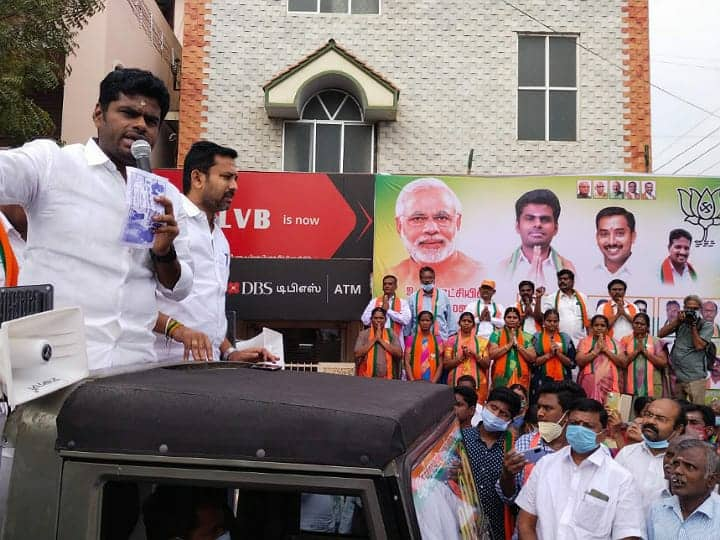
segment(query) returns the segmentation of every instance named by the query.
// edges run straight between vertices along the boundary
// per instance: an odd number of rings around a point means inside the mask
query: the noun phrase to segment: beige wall
[[[65,85],[61,137],[67,143],[84,142],[96,133],[91,118],[91,113],[98,98],[99,84],[106,74],[118,64],[150,70],[164,81],[170,90],[171,100],[170,111],[178,111],[179,92],[173,90],[173,76],[170,68],[171,51],[174,47],[176,58],[182,57],[180,45],[171,28],[163,18],[155,2],[146,0],[144,4],[152,17],[156,30],[162,33],[168,48],[163,58],[141,26],[129,0],[115,0],[107,3],[107,8],[92,18],[87,27],[79,33],[77,54],[67,61],[73,70]],[[175,144],[168,140],[171,131],[165,127],[153,153],[153,165],[166,167],[173,158]]]

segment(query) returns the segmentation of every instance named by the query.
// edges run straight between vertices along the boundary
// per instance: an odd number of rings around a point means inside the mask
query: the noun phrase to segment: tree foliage
[[[31,96],[52,91],[58,87],[69,73],[65,58],[75,52],[77,44],[75,39],[78,31],[86,24],[91,16],[104,8],[104,0],[0,0],[0,135],[14,143],[21,143],[32,138],[50,135],[55,127],[49,115],[33,101]]]

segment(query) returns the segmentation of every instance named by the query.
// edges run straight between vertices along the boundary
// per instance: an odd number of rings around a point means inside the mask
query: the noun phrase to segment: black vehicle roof
[[[374,379],[350,376],[251,369],[216,363],[199,367],[163,368],[87,381],[68,396],[57,418],[58,450],[252,460],[381,468],[406,451],[422,434],[442,420],[452,410],[453,396],[449,386]]]

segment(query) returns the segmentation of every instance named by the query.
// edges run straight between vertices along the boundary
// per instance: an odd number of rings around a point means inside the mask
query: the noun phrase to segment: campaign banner
[[[576,275],[576,288],[589,296],[593,313],[607,296],[607,284],[616,277],[628,283],[627,294],[640,311],[647,311],[656,326],[663,323],[686,294],[697,293],[705,300],[704,317],[715,320],[720,291],[720,179],[633,176],[435,177],[377,175],[376,179],[373,284],[375,295],[380,293],[383,274],[397,275],[401,294],[408,296],[419,290],[418,270],[425,265],[435,268],[437,284],[447,291],[456,314],[477,298],[480,281],[487,279],[496,281],[496,300],[505,306],[516,304],[518,282],[528,280],[552,293],[557,290],[556,271],[569,267]]]
[[[340,321],[357,320],[365,308],[370,297],[370,283],[371,261],[334,259],[328,260],[294,259],[290,260],[233,258],[231,262],[230,275],[227,292],[226,309],[236,311],[240,320],[294,320]]]

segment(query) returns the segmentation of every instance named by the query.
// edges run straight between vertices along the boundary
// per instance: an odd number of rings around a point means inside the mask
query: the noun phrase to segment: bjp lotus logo
[[[700,242],[706,242],[709,228],[712,226],[720,225],[720,187],[711,192],[706,186],[702,191],[692,188],[685,189],[681,188],[677,188],[681,209],[685,216],[684,221],[703,228],[703,236]]]

